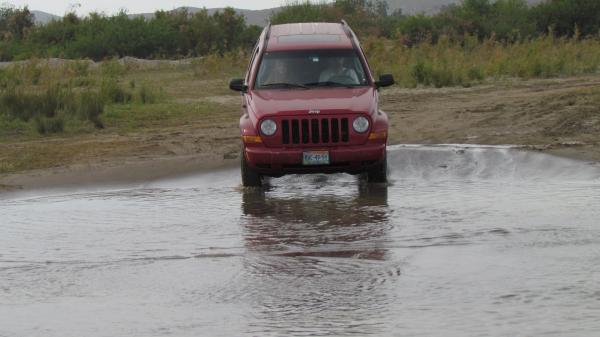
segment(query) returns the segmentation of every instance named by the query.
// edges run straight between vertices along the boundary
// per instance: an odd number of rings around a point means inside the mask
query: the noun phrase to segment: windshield
[[[302,51],[268,52],[264,54],[259,70],[255,85],[256,89],[277,88],[295,88],[304,89],[321,86],[345,87],[362,86],[368,85],[367,75],[355,50],[317,50],[315,51]]]

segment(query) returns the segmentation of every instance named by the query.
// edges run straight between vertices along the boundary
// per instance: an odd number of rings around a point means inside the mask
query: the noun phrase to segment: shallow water
[[[134,186],[102,188],[84,191],[40,191],[33,195],[9,195],[0,200],[0,336],[370,336],[597,336],[600,325],[600,166],[507,148],[446,146],[431,147],[401,146],[390,149],[391,186],[365,186],[349,175],[290,176],[272,180],[264,191],[242,190],[237,169]]]

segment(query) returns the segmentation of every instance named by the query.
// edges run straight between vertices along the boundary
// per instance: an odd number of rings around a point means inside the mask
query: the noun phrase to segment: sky
[[[217,8],[229,6],[237,8],[248,9],[264,9],[277,7],[290,1],[284,0],[176,0],[172,1],[158,0],[91,0],[87,1],[67,0],[0,0],[0,4],[8,4],[20,7],[27,5],[30,10],[38,10],[57,15],[62,15],[74,7],[79,15],[84,15],[94,11],[103,12],[107,14],[113,14],[117,12],[121,9],[126,9],[128,14],[153,12],[160,9],[169,10],[184,6],[196,7]]]

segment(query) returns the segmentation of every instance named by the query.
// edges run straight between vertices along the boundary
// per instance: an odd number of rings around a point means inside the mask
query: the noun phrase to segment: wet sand
[[[26,190],[34,190],[58,188],[71,188],[76,187],[82,189],[89,186],[106,185],[133,184],[190,175],[217,170],[239,167],[239,158],[227,159],[213,157],[209,159],[201,156],[170,156],[170,157],[141,160],[115,161],[101,163],[45,169],[10,175],[0,178],[0,191],[8,192]],[[600,163],[599,152],[597,148],[572,147],[544,148],[521,146],[515,146],[524,151],[545,153],[589,163]],[[474,144],[464,144],[470,147]]]

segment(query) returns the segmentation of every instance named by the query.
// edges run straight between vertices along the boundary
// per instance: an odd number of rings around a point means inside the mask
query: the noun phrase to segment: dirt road
[[[508,83],[470,88],[433,89],[413,90],[390,90],[383,93],[383,107],[388,113],[392,122],[391,135],[391,143],[420,143],[424,144],[447,143],[490,144],[507,144],[526,145],[532,148],[583,159],[596,161],[600,160],[600,77],[589,77]]]

